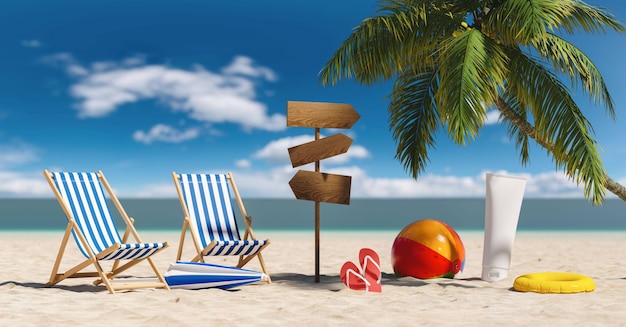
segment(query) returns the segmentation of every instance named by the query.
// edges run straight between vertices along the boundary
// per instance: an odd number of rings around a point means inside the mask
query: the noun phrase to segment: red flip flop
[[[380,261],[378,254],[374,250],[367,248],[362,248],[359,253],[359,261],[362,268],[363,276],[367,282],[368,286],[367,291],[374,292],[382,292],[381,274]]]
[[[367,290],[369,282],[362,276],[358,267],[352,262],[348,261],[342,267],[340,272],[340,276],[344,284],[349,288],[355,290]]]

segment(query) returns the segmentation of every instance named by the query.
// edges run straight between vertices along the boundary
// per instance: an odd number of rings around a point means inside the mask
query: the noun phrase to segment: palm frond
[[[606,10],[588,5],[581,0],[380,0],[377,14],[358,25],[319,72],[319,82],[324,85],[333,85],[341,79],[352,79],[358,83],[368,85],[396,78],[389,104],[390,128],[398,145],[396,156],[415,179],[428,163],[428,150],[435,147],[435,134],[439,126],[445,126],[451,139],[461,146],[472,140],[483,125],[487,107],[497,105],[507,122],[508,133],[515,141],[523,165],[529,162],[529,138],[533,139],[546,149],[558,168],[564,170],[576,183],[583,184],[585,196],[600,204],[604,197],[607,178],[600,154],[600,148],[593,136],[593,129],[573,99],[572,92],[558,79],[568,76],[573,88],[580,87],[595,103],[604,105],[609,115],[615,117],[614,105],[604,80],[597,68],[582,51],[558,35],[581,31],[592,33],[609,31],[626,32],[626,28]]]
[[[474,8],[478,6],[482,3],[492,1],[490,0],[482,0],[478,1],[472,0],[381,0],[379,3],[379,8],[378,13],[383,14],[386,12],[396,12],[411,8],[420,7],[420,12],[424,13],[423,19],[426,19],[426,12],[435,13],[437,12],[442,13],[447,13],[454,14],[471,12]]]
[[[506,44],[512,44],[519,43],[523,45],[529,45],[530,41],[543,39],[548,32],[563,31],[570,34],[581,30],[588,33],[605,32],[610,29],[620,32],[626,32],[626,28],[611,14],[607,11],[587,4],[578,0],[507,0],[496,6],[485,23],[488,29],[500,32],[499,36],[503,39]]]
[[[464,145],[476,136],[486,117],[485,108],[493,104],[499,88],[504,85],[507,69],[507,58],[501,47],[478,30],[474,29],[469,29],[458,37],[449,39],[442,44],[438,53],[440,61],[440,84],[436,97],[437,106],[443,120],[448,126],[448,132],[452,140],[458,144]]]
[[[510,123],[507,124],[507,131],[510,137],[514,140],[519,153],[520,161],[524,166],[530,163],[530,150],[529,148],[530,144],[529,135],[522,130],[515,124]],[[528,121],[528,114],[524,104],[520,102],[516,96],[510,92],[511,89],[507,88],[503,97],[503,99],[508,106],[512,110],[525,121]]]
[[[558,167],[562,167],[567,174],[578,184],[583,183],[585,196],[592,199],[594,203],[600,203],[604,198],[605,192],[604,183],[606,174],[599,151],[599,146],[592,136],[593,128],[574,101],[566,88],[557,78],[537,62],[519,52],[510,54],[510,68],[512,72],[524,71],[524,74],[517,74],[512,83],[507,85],[511,93],[520,104],[529,109],[532,113],[535,125],[536,137],[540,143],[549,144],[552,157]]]
[[[390,79],[409,67],[420,72],[426,72],[435,68],[435,59],[431,54],[435,52],[438,44],[441,40],[451,36],[452,32],[458,28],[459,19],[454,17],[459,13],[444,14],[419,1],[388,1],[386,6],[382,7],[378,15],[364,20],[341,45],[319,72],[319,80],[322,85],[333,85],[341,79],[354,79],[357,83],[369,85]]]
[[[390,95],[389,114],[390,127],[394,139],[397,143],[397,149],[396,158],[403,163],[404,167],[415,178],[424,170],[428,163],[428,149],[435,146],[434,134],[439,124],[436,107],[434,105],[434,96],[438,87],[437,72],[433,71],[427,73],[415,74],[409,70],[400,75],[394,84],[393,90]]]
[[[571,34],[581,30],[587,33],[594,33],[599,32],[606,33],[608,29],[623,33],[626,29],[618,19],[607,10],[589,5],[580,0],[569,0],[565,2],[571,2],[571,9],[565,13],[568,15],[563,16],[556,27],[559,29]]]
[[[577,82],[580,82],[584,91],[588,93],[592,100],[597,104],[605,105],[609,115],[615,120],[615,111],[613,101],[606,85],[603,77],[595,65],[588,56],[575,46],[566,40],[554,34],[548,33],[545,38],[535,40],[533,43],[539,54],[551,62],[556,70],[566,74],[572,82],[572,87],[576,86]]]
[[[498,31],[500,38],[507,44],[512,44],[519,43],[523,45],[528,45],[531,40],[543,37],[549,28],[557,25],[563,17],[564,12],[569,12],[573,10],[572,5],[570,0],[559,1],[549,0],[509,0],[503,2],[491,11],[488,18],[485,22],[486,28],[493,31]]]

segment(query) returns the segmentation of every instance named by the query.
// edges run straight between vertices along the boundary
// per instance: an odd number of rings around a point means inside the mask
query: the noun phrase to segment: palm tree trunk
[[[498,109],[506,119],[519,128],[523,132],[548,151],[553,152],[553,145],[537,138],[534,127],[512,109],[508,105],[502,98],[498,97],[495,104]],[[609,191],[616,195],[621,199],[626,202],[626,187],[616,182],[609,176],[605,174],[605,183],[604,187]]]
[[[606,182],[604,186],[608,190],[616,195],[621,199],[625,201],[626,201],[626,187],[620,184],[615,181],[610,177],[607,175],[605,175]]]

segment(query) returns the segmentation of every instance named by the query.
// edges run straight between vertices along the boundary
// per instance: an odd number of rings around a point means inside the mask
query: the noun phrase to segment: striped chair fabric
[[[266,244],[268,240],[241,240],[231,200],[230,191],[226,174],[180,174],[179,181],[190,222],[192,232],[199,238],[203,248],[215,240],[216,244],[206,255],[220,256],[237,255],[254,255]]]
[[[150,256],[160,249],[166,246],[165,242],[157,243],[123,244],[108,207],[104,191],[96,173],[72,172],[53,172],[53,180],[61,196],[71,210],[72,215],[82,233],[85,237],[91,251],[97,254],[117,243],[119,248],[99,260],[119,260],[142,259]],[[79,248],[85,257],[89,258],[88,252],[79,238],[75,230],[71,231]]]

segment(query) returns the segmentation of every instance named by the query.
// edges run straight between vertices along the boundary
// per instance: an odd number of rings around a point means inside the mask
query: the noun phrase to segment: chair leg
[[[106,283],[107,280],[111,280],[121,273],[131,268],[145,260],[147,260],[158,277],[160,276],[159,280],[160,280],[167,285],[161,275],[153,261],[151,257],[146,258],[133,260],[126,263],[109,272],[103,274],[105,278],[101,278],[93,282],[94,285],[98,285],[101,283]],[[151,254],[155,255],[163,250],[168,246],[166,246]]]
[[[98,285],[102,283],[106,283],[107,280],[111,280],[113,279],[122,272],[131,268],[146,259],[142,259],[140,260],[133,260],[116,268],[117,269],[105,273],[105,278],[101,278],[94,281],[93,283],[94,285]]]
[[[51,286],[59,282],[61,280],[57,280],[57,274],[68,241],[70,233],[71,233],[72,225],[68,223],[58,252],[57,257],[52,270],[49,281],[45,286]]]
[[[178,250],[177,253],[176,261],[180,261],[181,259],[184,245],[184,241],[186,236],[187,229],[189,225],[189,223],[187,219],[185,219],[183,223],[182,231],[181,233]]]
[[[48,287],[52,286],[64,280],[64,279],[71,278],[77,275],[77,273],[83,269],[93,263],[91,259],[87,259],[81,263],[61,274],[60,274],[56,272],[55,273],[54,275],[50,277],[50,281],[45,285]],[[83,275],[92,274],[94,273],[81,273]]]
[[[207,253],[216,246],[216,241],[213,241],[210,243],[192,259],[191,262],[204,262],[204,257],[207,256]]]
[[[167,290],[170,290],[169,286],[163,276],[158,269],[150,257],[138,260],[134,260],[123,265],[119,267],[114,271],[107,273],[102,273],[101,278],[94,281],[93,284],[98,285],[104,283],[107,288],[111,294],[115,294],[115,287],[109,282],[116,277],[115,276],[124,271],[140,263],[144,260],[148,262],[153,270],[159,281],[159,283],[151,283],[147,284],[145,283],[133,285],[118,285],[116,289],[130,289],[150,287],[151,288],[163,288]]]
[[[266,269],[264,261],[261,253],[270,243],[269,239],[268,241],[256,254],[247,256],[242,256],[244,255],[239,256],[239,260],[237,266],[239,268],[243,267],[245,265],[250,261],[256,257],[258,257],[260,265],[261,265],[262,272],[268,277],[268,284],[271,283],[271,279],[269,274]]]
[[[258,256],[259,261],[263,272],[267,277],[268,278],[267,281],[268,284],[271,284],[271,278],[269,274],[266,269],[264,261],[261,253],[259,252],[257,256]]]
[[[259,253],[247,256],[240,256],[239,259],[237,266],[239,268],[243,267],[244,266],[256,256],[259,255],[257,254]]]
[[[125,231],[122,238],[122,243],[126,243],[128,242],[128,238],[130,233],[130,229],[127,227],[125,230]],[[115,260],[112,266],[111,271],[113,271],[117,269],[117,266],[118,268],[120,264],[120,260]]]
[[[93,263],[97,270],[100,276],[102,281],[105,285],[110,294],[115,294],[115,290],[114,289],[102,268],[100,264],[97,259],[92,259]],[[96,284],[94,281],[94,285],[98,285],[100,283]]]
[[[160,282],[164,285],[163,286],[166,290],[170,290],[169,286],[166,281],[164,277],[158,269],[155,264],[151,257],[150,257],[146,259],[149,263]]]

